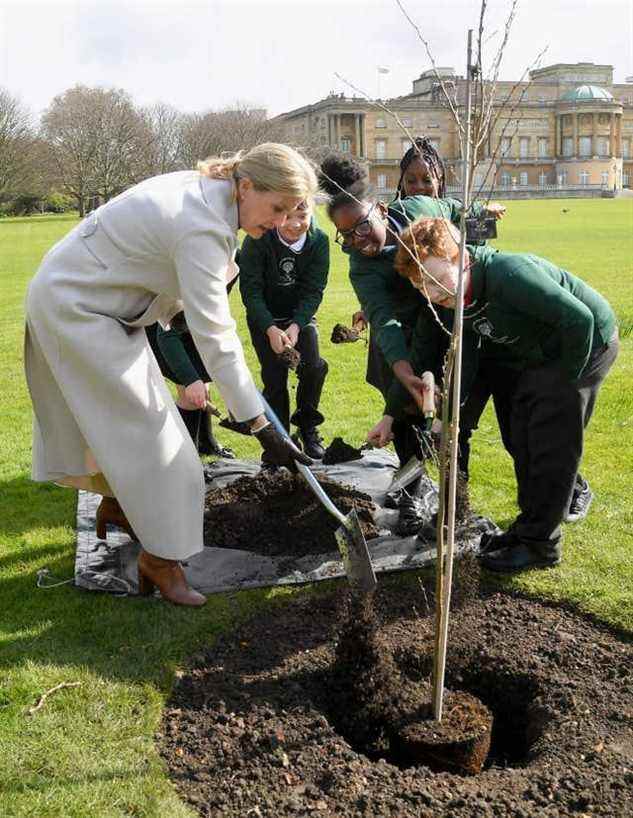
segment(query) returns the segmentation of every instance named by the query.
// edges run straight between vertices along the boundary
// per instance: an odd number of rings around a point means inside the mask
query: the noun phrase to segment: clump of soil
[[[301,355],[299,351],[293,347],[288,346],[277,356],[278,360],[291,370],[295,371],[298,367],[301,361]]]
[[[325,510],[302,478],[285,469],[264,469],[255,477],[242,477],[223,488],[211,488],[206,493],[204,520],[204,541],[207,546],[241,549],[269,556],[291,555],[295,558],[309,554],[320,554],[339,550],[333,533],[341,524]],[[379,534],[373,518],[375,507],[369,496],[350,487],[342,485],[321,475],[316,476],[327,494],[341,512],[347,514],[355,507],[365,539],[369,539]]]
[[[191,669],[177,680],[156,741],[180,795],[205,818],[277,817],[396,818],[563,818],[631,816],[630,797],[633,775],[630,761],[633,744],[633,649],[630,639],[564,607],[485,588],[452,609],[446,684],[479,698],[494,715],[490,754],[479,776],[435,772],[425,763],[406,767],[392,759],[371,757],[340,732],[342,705],[332,695],[341,613],[347,599],[344,584],[328,594],[309,593],[263,612],[195,658]],[[424,607],[424,595],[433,596],[430,583],[407,582],[400,578],[382,578],[374,599],[377,621],[375,644],[390,656],[389,667],[400,674],[396,700],[406,701],[410,690],[428,683],[432,662],[433,624]],[[445,718],[452,708],[446,696]],[[368,737],[380,744],[380,733]]]
[[[335,344],[346,343],[350,343],[358,341],[361,337],[359,331],[339,323],[336,323],[332,330],[330,341]]]
[[[347,443],[340,437],[335,437],[327,448],[322,461],[324,465],[331,465],[360,459],[362,455],[361,449],[353,447]]]
[[[331,715],[334,726],[352,745],[374,759],[387,758],[400,765],[426,764],[435,769],[446,769],[476,774],[481,770],[490,746],[491,714],[481,702],[467,693],[447,691],[445,695],[445,715],[440,723],[434,719],[431,701],[432,691],[430,684],[406,680],[402,675],[387,644],[381,635],[373,606],[373,595],[368,594],[351,598],[336,650],[330,683],[330,698],[334,704]]]

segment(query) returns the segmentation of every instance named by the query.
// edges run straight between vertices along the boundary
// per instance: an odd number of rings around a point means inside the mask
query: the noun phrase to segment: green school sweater
[[[248,320],[263,332],[277,322],[297,323],[301,329],[308,324],[319,308],[327,282],[329,267],[329,241],[327,235],[315,225],[314,219],[307,233],[306,241],[300,252],[295,253],[279,239],[276,230],[268,231],[262,238],[255,240],[250,237],[244,239],[240,256],[240,291],[247,313]]]
[[[480,356],[501,367],[519,370],[550,364],[558,365],[562,377],[574,380],[580,376],[592,352],[608,343],[614,332],[617,321],[610,305],[599,293],[577,277],[547,260],[531,254],[500,252],[487,247],[468,247],[471,258],[471,285],[470,300],[464,311],[463,360],[464,396],[476,373]],[[412,344],[412,366],[418,374],[430,369],[439,378],[448,337],[427,313],[420,313]],[[393,385],[387,400],[387,413],[399,415],[409,398],[405,389],[398,383]],[[438,315],[448,330],[452,330],[454,314],[452,310],[437,308]]]
[[[408,280],[403,278],[393,268],[397,245],[390,245],[372,259],[351,248],[345,251],[349,254],[349,277],[361,307],[371,326],[372,333],[390,367],[397,361],[410,359],[404,328],[414,329],[420,308],[426,307],[426,299],[412,287]],[[387,212],[392,228],[401,231],[412,222],[424,216],[448,219],[458,226],[462,204],[455,199],[433,199],[428,196],[409,196],[389,204]]]

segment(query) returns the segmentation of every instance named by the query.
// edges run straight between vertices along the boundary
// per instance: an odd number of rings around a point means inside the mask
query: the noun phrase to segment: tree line
[[[237,103],[223,110],[187,113],[161,102],[145,107],[136,105],[129,94],[121,89],[94,88],[77,85],[55,97],[37,123],[31,111],[6,89],[0,87],[0,214],[16,214],[75,208],[81,216],[98,204],[103,203],[135,183],[151,176],[195,167],[197,161],[211,155],[248,148],[262,141],[282,140],[281,125],[267,118],[265,111]]]

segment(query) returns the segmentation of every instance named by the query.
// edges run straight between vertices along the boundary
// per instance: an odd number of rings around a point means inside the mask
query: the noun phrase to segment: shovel
[[[425,463],[424,459],[419,459],[414,454],[408,461],[395,472],[392,481],[387,490],[388,494],[394,493],[406,487],[425,472]],[[428,432],[431,428],[435,412],[435,380],[432,372],[428,371],[421,376],[428,388],[423,391],[422,396],[422,407],[427,429]]]
[[[312,472],[307,466],[295,461],[297,469],[324,508],[342,524],[335,532],[335,536],[347,577],[353,591],[365,593],[371,592],[376,586],[377,582],[364,535],[362,531],[356,510],[353,507],[349,514],[345,515],[333,504]],[[286,440],[291,441],[288,433],[264,398],[260,395],[265,411],[265,415],[275,428]]]

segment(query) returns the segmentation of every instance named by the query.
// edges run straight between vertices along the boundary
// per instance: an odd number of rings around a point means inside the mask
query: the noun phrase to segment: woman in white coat
[[[25,369],[34,409],[33,478],[102,493],[97,522],[102,531],[108,522],[124,527],[142,543],[138,564],[140,592],[149,593],[157,586],[164,597],[177,604],[202,605],[206,598],[188,586],[179,562],[202,550],[204,483],[200,460],[148,345],[143,327],[158,321],[165,326],[183,308],[197,348],[234,419],[248,422],[273,463],[288,465],[295,459],[312,462],[278,435],[264,417],[262,404],[245,361],[226,294],[227,269],[232,263],[239,227],[256,239],[273,227],[280,227],[299,202],[312,199],[317,190],[316,176],[310,163],[288,146],[268,143],[228,159],[211,159],[198,165],[198,170],[167,174],[144,181],[94,211],[48,252],[30,285],[26,302]]]

